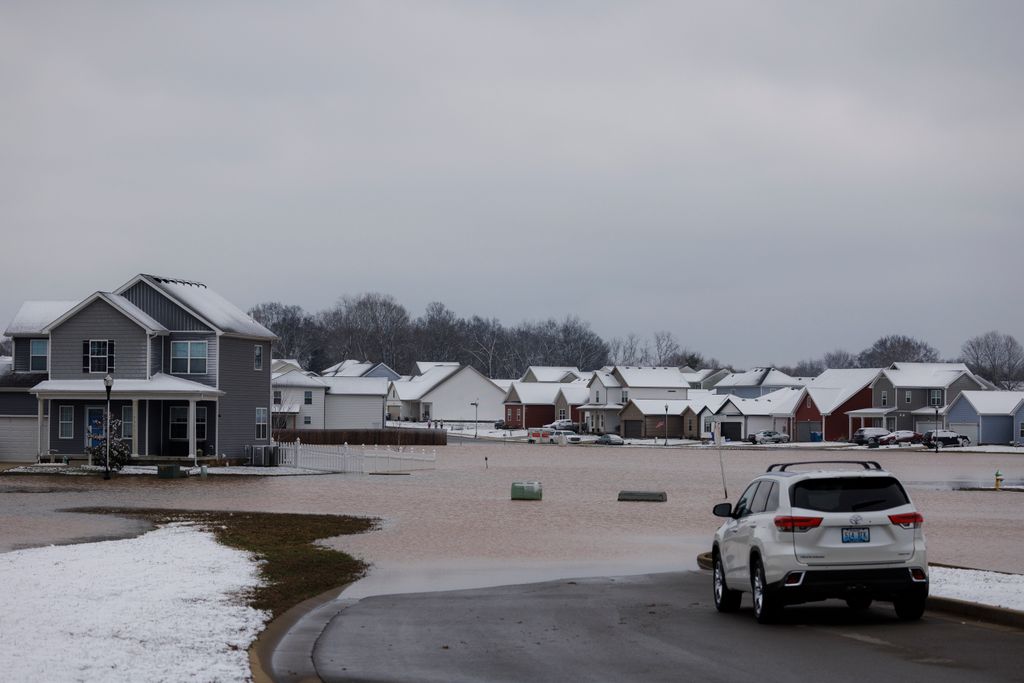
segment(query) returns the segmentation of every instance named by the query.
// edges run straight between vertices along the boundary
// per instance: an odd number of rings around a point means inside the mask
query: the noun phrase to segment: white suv
[[[763,624],[774,620],[783,606],[833,598],[845,599],[850,608],[865,609],[875,600],[892,602],[899,619],[918,620],[924,611],[929,585],[922,515],[915,508],[900,482],[875,461],[829,461],[773,464],[747,487],[733,508],[728,502],[714,506],[714,515],[729,518],[715,533],[712,551],[714,599],[719,612],[737,611],[744,591],[752,594],[755,618]],[[793,467],[809,465],[834,469],[789,470]]]

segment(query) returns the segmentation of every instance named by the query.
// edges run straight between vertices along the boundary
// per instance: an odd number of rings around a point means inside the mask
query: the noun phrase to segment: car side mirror
[[[732,517],[732,507],[729,502],[716,504],[713,508],[713,515],[720,517]]]

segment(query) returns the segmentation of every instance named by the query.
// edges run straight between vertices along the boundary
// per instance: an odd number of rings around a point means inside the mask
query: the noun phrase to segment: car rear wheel
[[[754,615],[757,621],[762,624],[772,623],[777,620],[781,607],[775,592],[768,587],[762,562],[759,558],[754,558],[752,565],[751,582],[754,611]]]
[[[716,609],[720,612],[734,612],[738,610],[741,602],[742,595],[740,591],[729,589],[726,583],[724,572],[720,556],[716,553],[714,557],[713,568],[713,590]]]
[[[914,621],[920,619],[925,609],[926,601],[926,596],[915,594],[898,597],[893,603],[896,614],[899,619],[905,621]]]
[[[935,445],[937,449],[940,449],[944,447],[944,443],[941,441],[936,441]]]

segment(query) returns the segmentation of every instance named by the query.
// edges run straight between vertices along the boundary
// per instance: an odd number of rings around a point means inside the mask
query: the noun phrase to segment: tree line
[[[379,292],[343,297],[327,310],[309,314],[301,306],[272,302],[260,303],[248,313],[279,336],[273,355],[298,360],[304,367],[319,371],[347,358],[385,363],[401,374],[409,374],[417,360],[453,361],[472,366],[490,378],[518,378],[532,365],[575,366],[587,372],[608,365],[646,365],[736,369],[728,364],[681,344],[672,332],[658,331],[647,337],[633,333],[604,340],[592,330],[589,323],[573,315],[505,326],[499,319],[478,316],[460,317],[440,301],[430,303],[422,315],[415,317],[393,297]],[[925,341],[902,335],[886,335],[858,353],[837,349],[791,366],[774,366],[794,376],[815,376],[830,368],[879,368],[895,362],[940,362],[940,353]],[[993,331],[966,340],[957,359],[1001,388],[1011,389],[1024,386],[1024,350],[1013,336]]]

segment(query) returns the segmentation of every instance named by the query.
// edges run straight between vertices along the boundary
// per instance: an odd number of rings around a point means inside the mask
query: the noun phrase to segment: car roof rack
[[[883,469],[877,461],[843,460],[832,460],[828,461],[804,461],[784,463],[777,463],[770,465],[766,471],[771,472],[775,471],[782,472],[787,471],[787,468],[794,465],[825,464],[853,464],[860,465],[866,470],[882,471]]]

